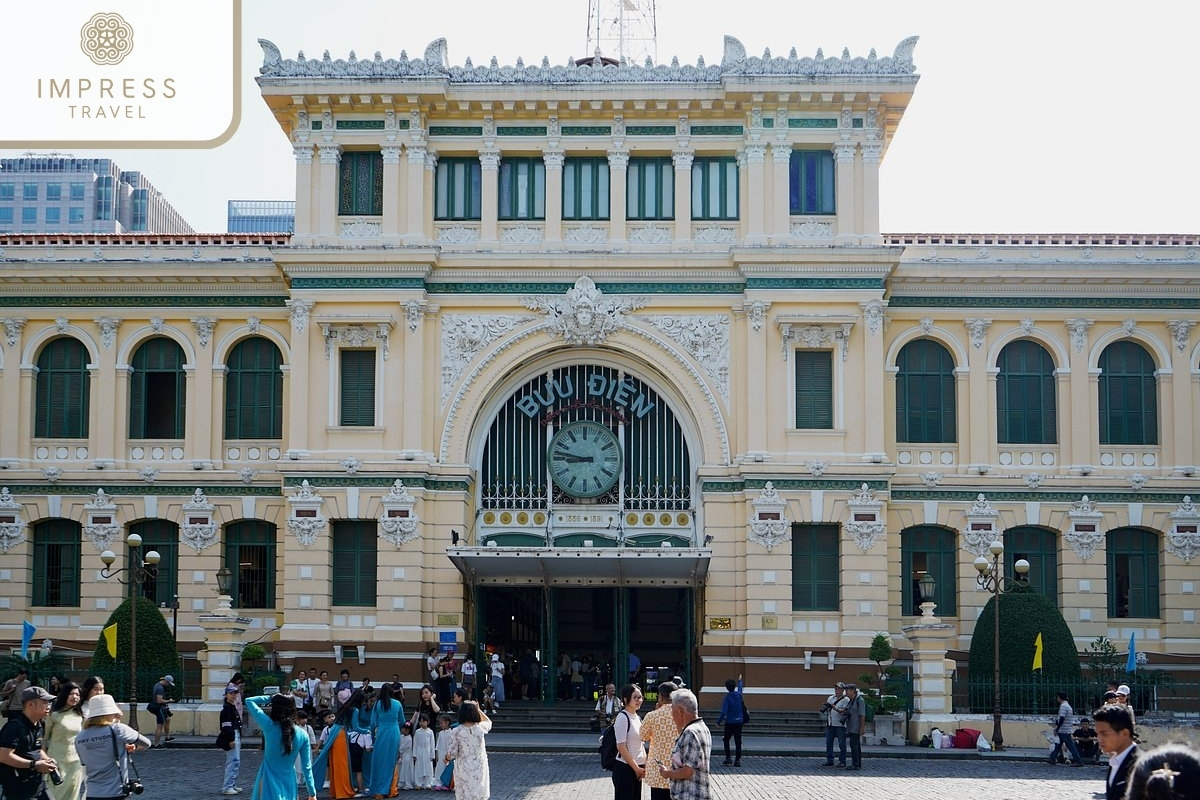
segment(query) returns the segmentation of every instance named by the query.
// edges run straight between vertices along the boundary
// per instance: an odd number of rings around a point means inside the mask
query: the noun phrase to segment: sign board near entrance
[[[457,637],[455,631],[439,631],[439,651],[444,653],[449,652],[455,652]]]

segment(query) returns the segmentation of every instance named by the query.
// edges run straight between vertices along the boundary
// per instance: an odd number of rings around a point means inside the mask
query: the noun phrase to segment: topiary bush
[[[1083,703],[1085,698],[1074,698],[1082,682],[1079,656],[1070,630],[1057,606],[1047,598],[1027,587],[1016,587],[1001,596],[1000,645],[1001,709],[1003,713],[1044,713],[1056,706],[1054,695],[1059,689],[1068,691],[1075,703]],[[976,624],[969,655],[969,681],[971,689],[971,710],[975,713],[989,713],[993,706],[995,597],[989,600]],[[1040,632],[1043,644],[1042,669],[1035,674],[1033,667],[1036,638]]]
[[[148,599],[140,596],[137,600],[137,700],[144,701],[149,700],[153,683],[168,673],[179,678],[181,674],[179,657],[170,628],[157,606]],[[105,638],[101,635],[94,651],[90,670],[105,679],[106,692],[121,700],[128,699],[131,644],[131,601],[127,598],[111,614],[103,627],[117,623],[117,659],[109,655]],[[178,685],[170,696],[176,697],[179,689]]]

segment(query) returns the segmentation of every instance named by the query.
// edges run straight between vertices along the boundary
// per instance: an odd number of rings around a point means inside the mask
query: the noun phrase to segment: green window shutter
[[[1158,444],[1159,440],[1157,407],[1158,403],[1156,369],[1153,358],[1141,345],[1127,340],[1111,343],[1102,353],[1098,363],[1101,372],[1098,383],[1099,401],[1099,431],[1101,444],[1145,446]]]
[[[997,360],[997,420],[998,442],[1006,444],[1053,444],[1057,442],[1056,394],[1053,359],[1041,345],[1026,339],[1009,343],[1001,352]]]
[[[164,336],[146,340],[137,350],[131,362],[132,367],[130,401],[130,438],[171,439],[182,439],[184,435],[186,412],[186,375],[183,368],[184,360],[182,348],[174,341]]]
[[[378,524],[374,521],[354,520],[332,521],[332,606],[372,606],[376,605]]]
[[[901,568],[902,614],[912,616],[920,615],[919,607],[922,601],[918,584],[921,577],[927,572],[933,576],[936,582],[935,598],[936,612],[940,617],[957,616],[957,594],[956,590],[957,572],[957,532],[948,529],[932,526],[915,526],[901,531]]]
[[[339,215],[382,216],[382,202],[383,174],[382,153],[378,151],[370,152],[349,151],[342,154],[339,166]]]
[[[1110,618],[1160,618],[1159,579],[1159,537],[1157,533],[1136,528],[1119,528],[1106,533],[1106,549],[1108,580],[1108,610]]]
[[[562,204],[564,220],[608,220],[610,211],[609,186],[609,166],[606,158],[567,158],[563,167]]]
[[[246,520],[225,526],[225,566],[230,569],[233,581],[231,590],[235,608],[275,608],[276,554],[276,525],[257,520]]]
[[[225,422],[225,439],[279,439],[282,435],[282,356],[274,344],[261,336],[244,340],[234,347],[227,362]]]
[[[141,548],[143,557],[152,550],[159,553],[160,561],[152,577],[143,582],[142,587],[143,596],[158,605],[171,604],[178,591],[178,573],[179,531],[178,525],[168,520],[154,519],[134,523],[129,526],[130,533],[136,533],[144,539]]]
[[[31,603],[35,606],[56,607],[77,607],[80,603],[80,589],[82,526],[73,520],[51,519],[33,525],[33,566]]]
[[[794,354],[795,360],[795,420],[797,429],[833,429],[832,364],[832,351],[822,351],[796,350]]]
[[[674,220],[674,167],[671,158],[654,157],[650,158],[630,158],[627,168],[627,200],[626,217],[630,220]]]
[[[1059,606],[1057,575],[1058,575],[1058,534],[1051,530],[1034,526],[1019,526],[1005,530],[1003,534],[1005,570],[1004,575],[1016,578],[1015,564],[1017,560],[1024,559],[1030,563],[1030,569],[1026,578],[1033,589]]]
[[[794,524],[792,528],[793,542],[792,568],[793,572],[792,603],[793,611],[835,611],[839,610],[841,577],[840,572],[838,526],[826,524]]]
[[[376,376],[375,369],[376,351],[372,349],[359,350],[343,349],[340,353],[341,382],[340,387],[341,399],[339,424],[343,426],[373,426],[375,422],[375,398]]]
[[[35,436],[49,438],[86,438],[88,434],[88,413],[90,406],[90,375],[87,368],[88,356],[86,348],[76,339],[65,337],[49,342],[39,355],[35,394]]]
[[[906,344],[897,357],[896,400],[897,440],[906,443],[954,443],[957,439],[956,394],[953,359],[944,346],[932,340],[920,339]]]

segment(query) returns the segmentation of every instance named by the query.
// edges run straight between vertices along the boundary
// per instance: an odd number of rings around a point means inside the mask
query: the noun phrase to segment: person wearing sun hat
[[[125,784],[130,779],[129,754],[132,750],[144,750],[150,747],[150,740],[129,726],[121,722],[123,712],[111,695],[103,694],[90,698],[84,729],[76,736],[76,749],[86,772],[86,792],[88,798],[113,798],[126,796]],[[118,756],[114,759],[114,745]]]
[[[1133,706],[1130,701],[1130,697],[1131,691],[1129,685],[1125,684],[1120,684],[1117,688],[1115,702],[1120,705],[1124,706],[1129,712],[1132,724],[1136,727],[1136,718]]]

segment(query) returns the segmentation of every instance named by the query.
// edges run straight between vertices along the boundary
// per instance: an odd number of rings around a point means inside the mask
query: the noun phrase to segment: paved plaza
[[[714,775],[714,800],[792,800],[796,798],[854,798],[860,800],[1027,800],[1032,797],[1052,797],[1056,800],[1093,800],[1094,793],[1103,791],[1104,767],[1079,768],[1053,767],[1040,762],[1014,759],[864,758],[864,769],[860,773],[822,767],[817,757],[745,756],[742,769],[717,766]],[[490,754],[494,800],[606,800],[613,795],[609,774],[600,769],[596,755],[575,753],[500,752]],[[215,749],[179,749],[139,754],[137,764],[147,788],[140,800],[192,800],[203,797],[218,797],[225,754]],[[247,788],[242,797],[248,798],[262,752],[248,749],[243,754],[241,786]],[[401,792],[401,798],[449,797],[453,795],[430,792]]]

